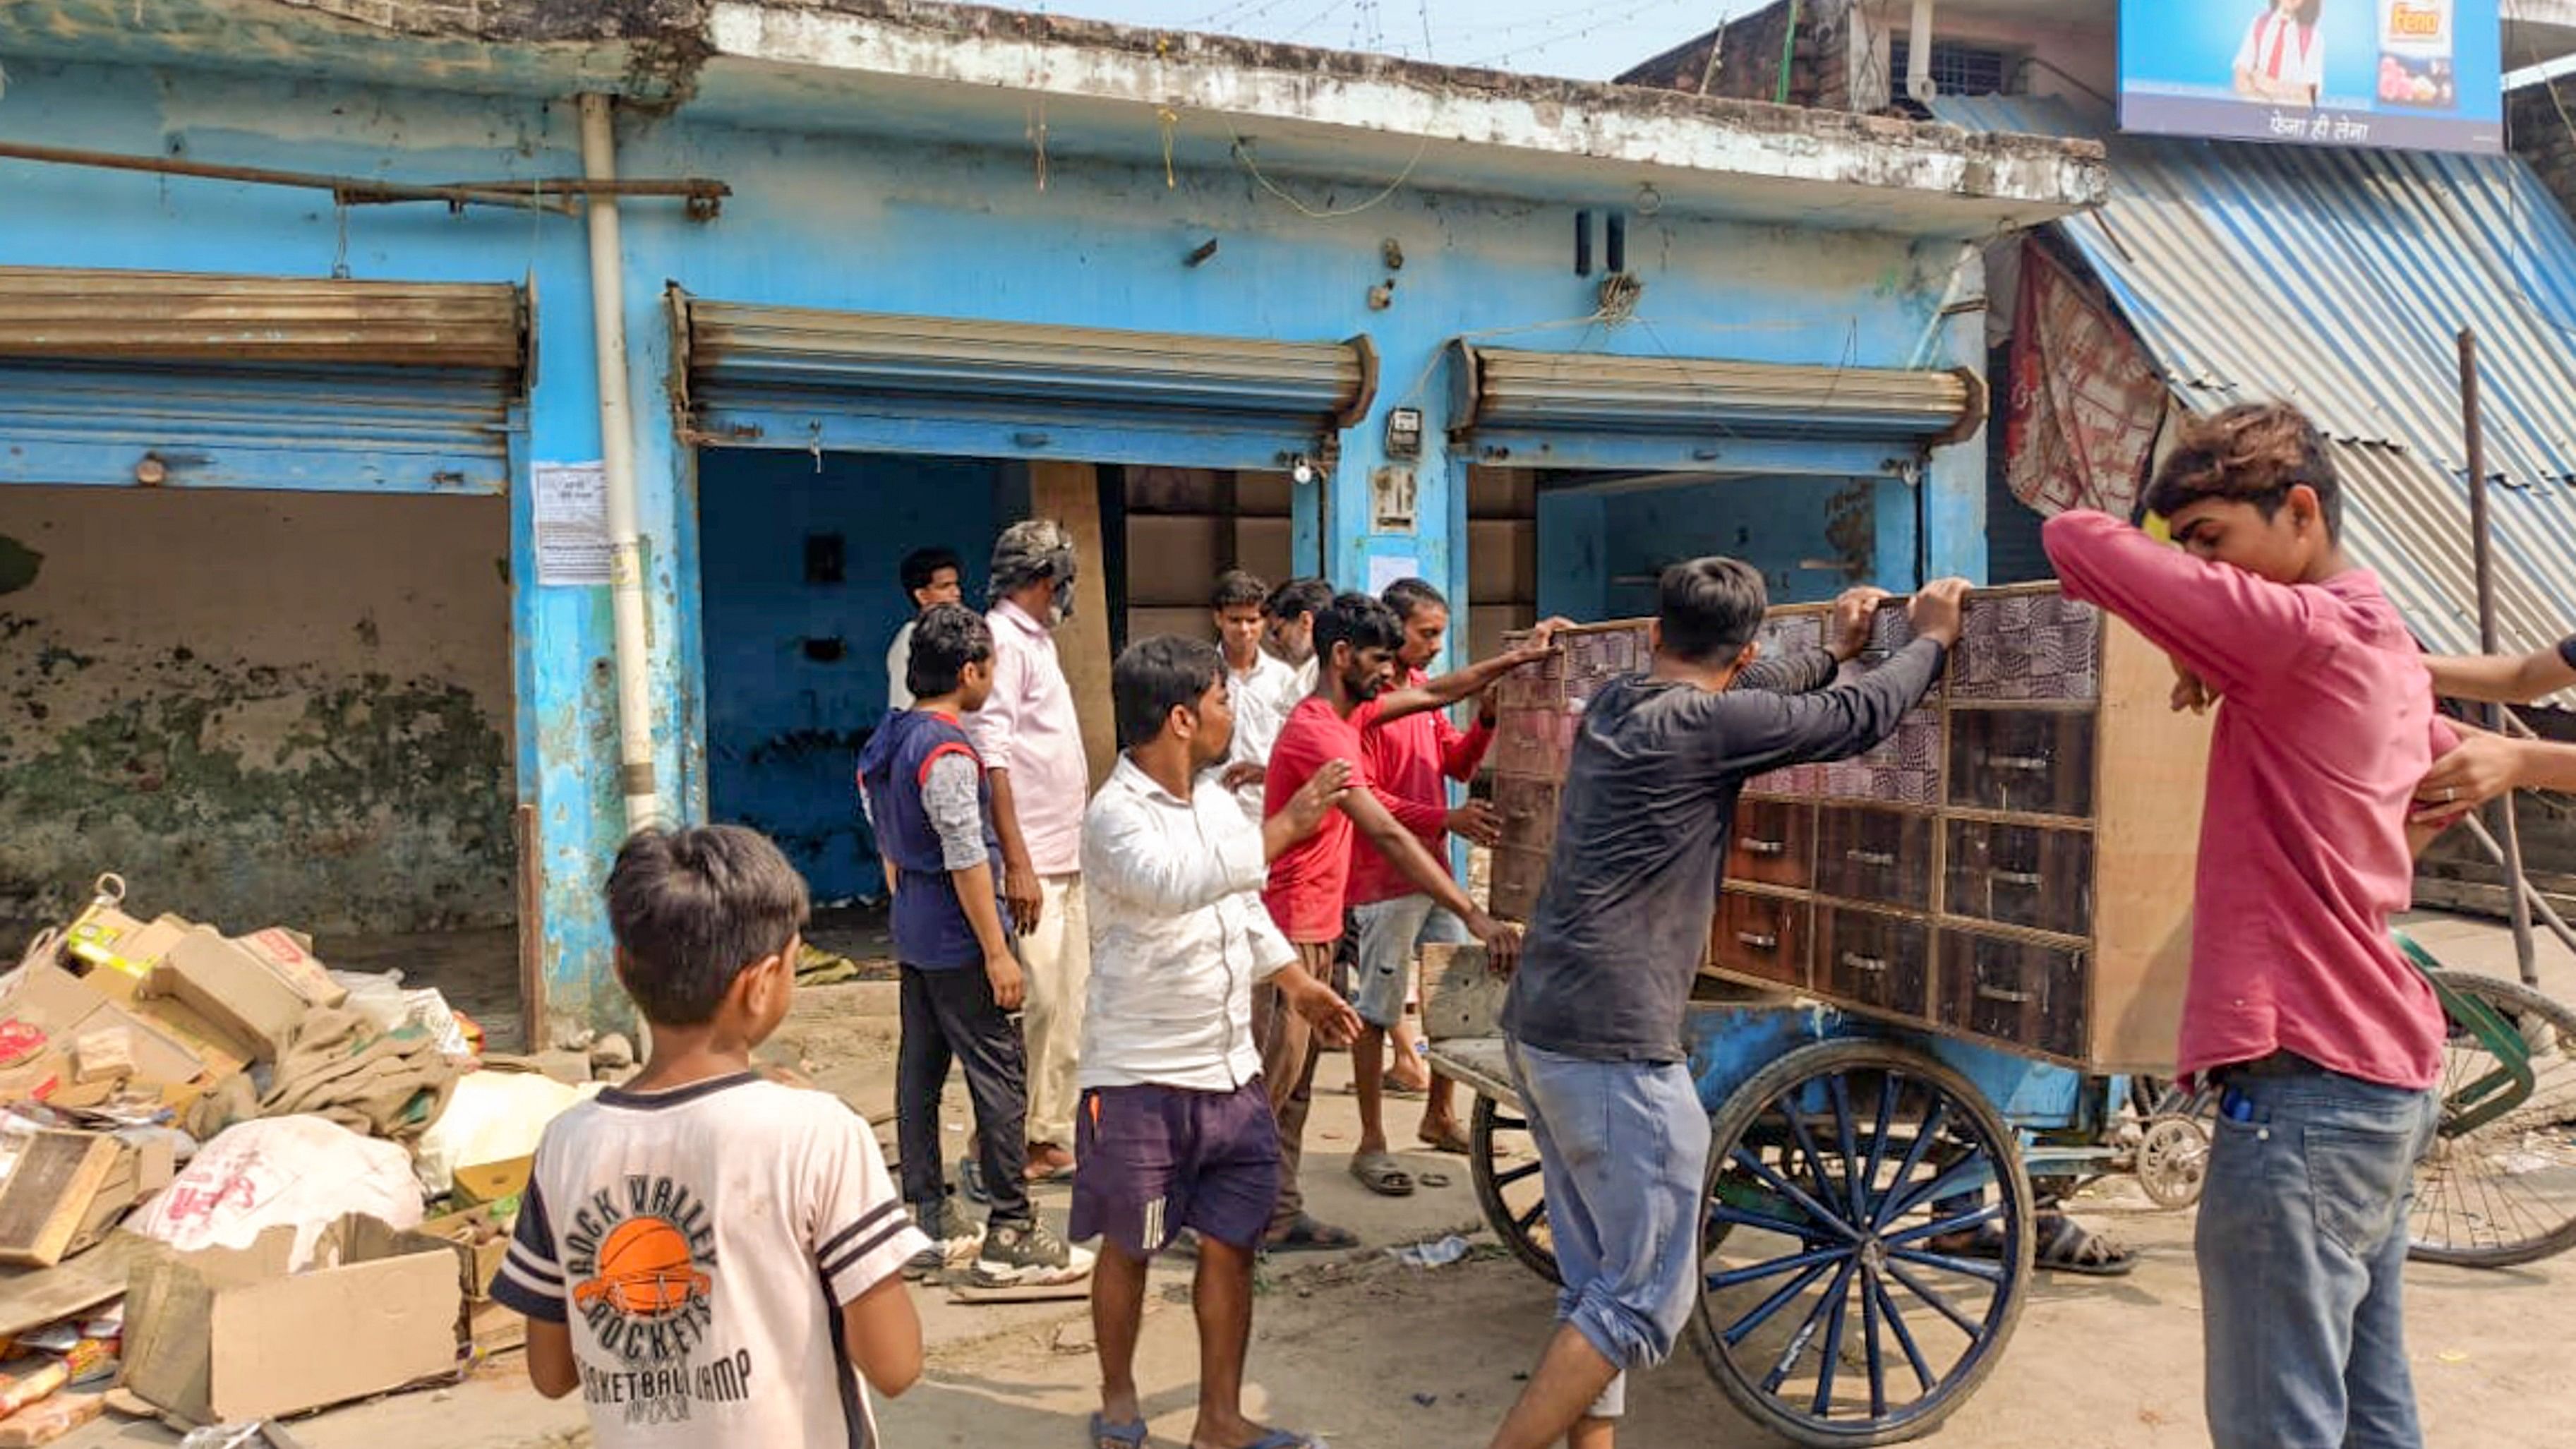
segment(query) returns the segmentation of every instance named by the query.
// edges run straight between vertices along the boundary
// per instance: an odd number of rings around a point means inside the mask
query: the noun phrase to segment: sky
[[[1049,12],[1137,25],[1240,35],[1270,41],[1370,51],[1457,65],[1472,65],[1579,79],[1607,80],[1636,64],[1717,27],[1730,9],[1748,14],[1764,0],[1694,4],[1684,0],[1052,0],[1042,5],[1020,2]]]

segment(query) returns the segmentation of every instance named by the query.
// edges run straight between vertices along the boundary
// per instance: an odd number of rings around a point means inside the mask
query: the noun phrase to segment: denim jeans
[[[1576,1328],[1605,1359],[1622,1370],[1588,1412],[1594,1418],[1623,1415],[1625,1369],[1659,1364],[1671,1353],[1701,1291],[1699,1205],[1710,1144],[1709,1121],[1686,1065],[1589,1060],[1513,1043],[1509,1055],[1542,1166],[1544,1198],[1562,1285],[1556,1318]]]
[[[2194,1241],[2204,1303],[2205,1401],[2214,1449],[2421,1449],[2422,1439],[2404,1344],[2402,1285],[2414,1165],[2433,1141],[2439,1103],[2432,1093],[2375,1084],[2317,1069],[2284,1076],[2235,1076],[2229,1083],[2210,1158]]]

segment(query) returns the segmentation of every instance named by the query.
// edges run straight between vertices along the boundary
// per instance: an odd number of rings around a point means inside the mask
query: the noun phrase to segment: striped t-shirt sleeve
[[[538,1186],[533,1177],[521,1200],[521,1208],[510,1247],[489,1288],[491,1298],[531,1319],[555,1323],[567,1322],[565,1282],[547,1212]]]
[[[899,1271],[908,1259],[932,1244],[914,1224],[894,1186],[873,1133],[855,1112],[837,1111],[832,1141],[817,1159],[828,1166],[823,1174],[814,1259],[836,1305],[853,1302]]]

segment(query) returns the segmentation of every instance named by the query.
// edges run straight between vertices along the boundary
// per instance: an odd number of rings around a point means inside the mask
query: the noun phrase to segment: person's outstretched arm
[[[2433,656],[2426,659],[2438,695],[2449,698],[2508,704],[2528,703],[2560,690],[2576,686],[2576,634],[2553,647],[2522,655]]]

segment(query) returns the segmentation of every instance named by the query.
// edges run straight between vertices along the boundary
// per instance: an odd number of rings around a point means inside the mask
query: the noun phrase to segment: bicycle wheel
[[[2410,1260],[2459,1266],[2501,1268],[2537,1261],[2576,1246],[2576,1013],[2515,981],[2443,970],[2438,983],[2449,992],[2491,1013],[2520,1037],[2526,1060],[2516,1061],[2509,1042],[2501,1053],[2458,1011],[2448,1010],[2441,1092],[2445,1126],[2417,1171],[2410,1220]]]

